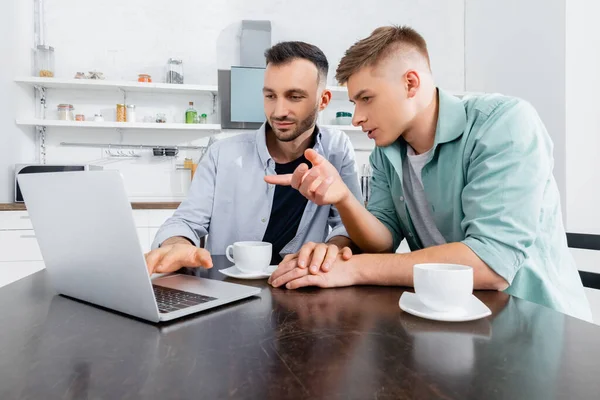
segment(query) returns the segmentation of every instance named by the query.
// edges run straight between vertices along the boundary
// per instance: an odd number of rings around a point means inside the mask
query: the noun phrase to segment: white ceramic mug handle
[[[233,248],[233,245],[229,245],[226,249],[225,256],[226,254],[227,259],[231,262],[235,264],[235,261],[232,255],[230,255],[230,250],[234,249]]]

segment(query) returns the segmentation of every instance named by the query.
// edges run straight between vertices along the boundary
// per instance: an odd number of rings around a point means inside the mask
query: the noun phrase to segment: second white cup
[[[428,264],[418,264],[414,265],[413,274],[414,286],[415,292],[421,302],[428,308],[435,311],[446,312],[462,312],[472,296],[473,288],[473,268],[462,265],[450,264],[430,263]]]
[[[251,273],[264,270],[270,264],[272,253],[272,243],[253,241],[243,241],[241,242],[236,242],[232,245],[228,246],[225,252],[226,257],[232,262],[233,262],[239,271],[246,273]]]

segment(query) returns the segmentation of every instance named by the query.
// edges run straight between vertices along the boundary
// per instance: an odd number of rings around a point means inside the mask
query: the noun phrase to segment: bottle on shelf
[[[193,102],[189,102],[189,107],[186,111],[185,116],[185,123],[188,124],[192,124],[196,122],[197,118],[197,111],[193,108],[194,104]]]

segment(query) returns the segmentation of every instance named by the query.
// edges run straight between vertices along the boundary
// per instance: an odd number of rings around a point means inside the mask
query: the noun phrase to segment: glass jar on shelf
[[[336,117],[335,121],[337,125],[351,125],[352,123],[352,114],[353,113],[340,111],[336,113]]]
[[[199,124],[203,124],[207,123],[207,114],[203,113],[204,114],[196,114],[196,116],[194,118],[194,123]]]
[[[183,67],[182,60],[173,58],[170,58],[167,63],[167,67],[166,78],[165,82],[173,84],[184,84]]]
[[[136,118],[136,106],[132,104],[128,104],[126,108],[126,122],[129,122],[134,123],[137,121]]]
[[[147,74],[139,74],[138,77],[138,82],[149,83],[151,83],[152,82],[151,75]]]
[[[116,107],[116,121],[119,122],[125,122],[127,121],[126,112],[126,108],[125,104],[117,104]]]
[[[58,118],[60,120],[67,121],[71,121],[75,120],[74,115],[74,109],[73,105],[69,104],[60,104],[57,106]]]
[[[50,46],[44,45],[37,45],[35,53],[35,72],[37,76],[42,77],[54,77],[54,48]]]
[[[156,115],[156,119],[155,122],[158,123],[165,123],[167,122],[166,115],[163,113],[159,113]]]

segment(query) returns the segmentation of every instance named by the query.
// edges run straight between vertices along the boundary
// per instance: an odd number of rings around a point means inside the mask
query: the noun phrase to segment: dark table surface
[[[293,291],[269,288],[265,281],[231,281],[263,287],[262,295],[164,325],[154,325],[56,295],[44,270],[29,277],[0,289],[0,399],[385,399],[600,399],[600,327],[571,318],[543,307],[496,292],[475,293],[494,311],[490,318],[464,323],[443,323],[419,319],[401,311],[397,303],[404,289],[393,287],[356,287],[336,289],[312,289]],[[224,279],[217,270],[230,265],[223,257],[215,257],[215,269],[200,274],[211,278]]]

